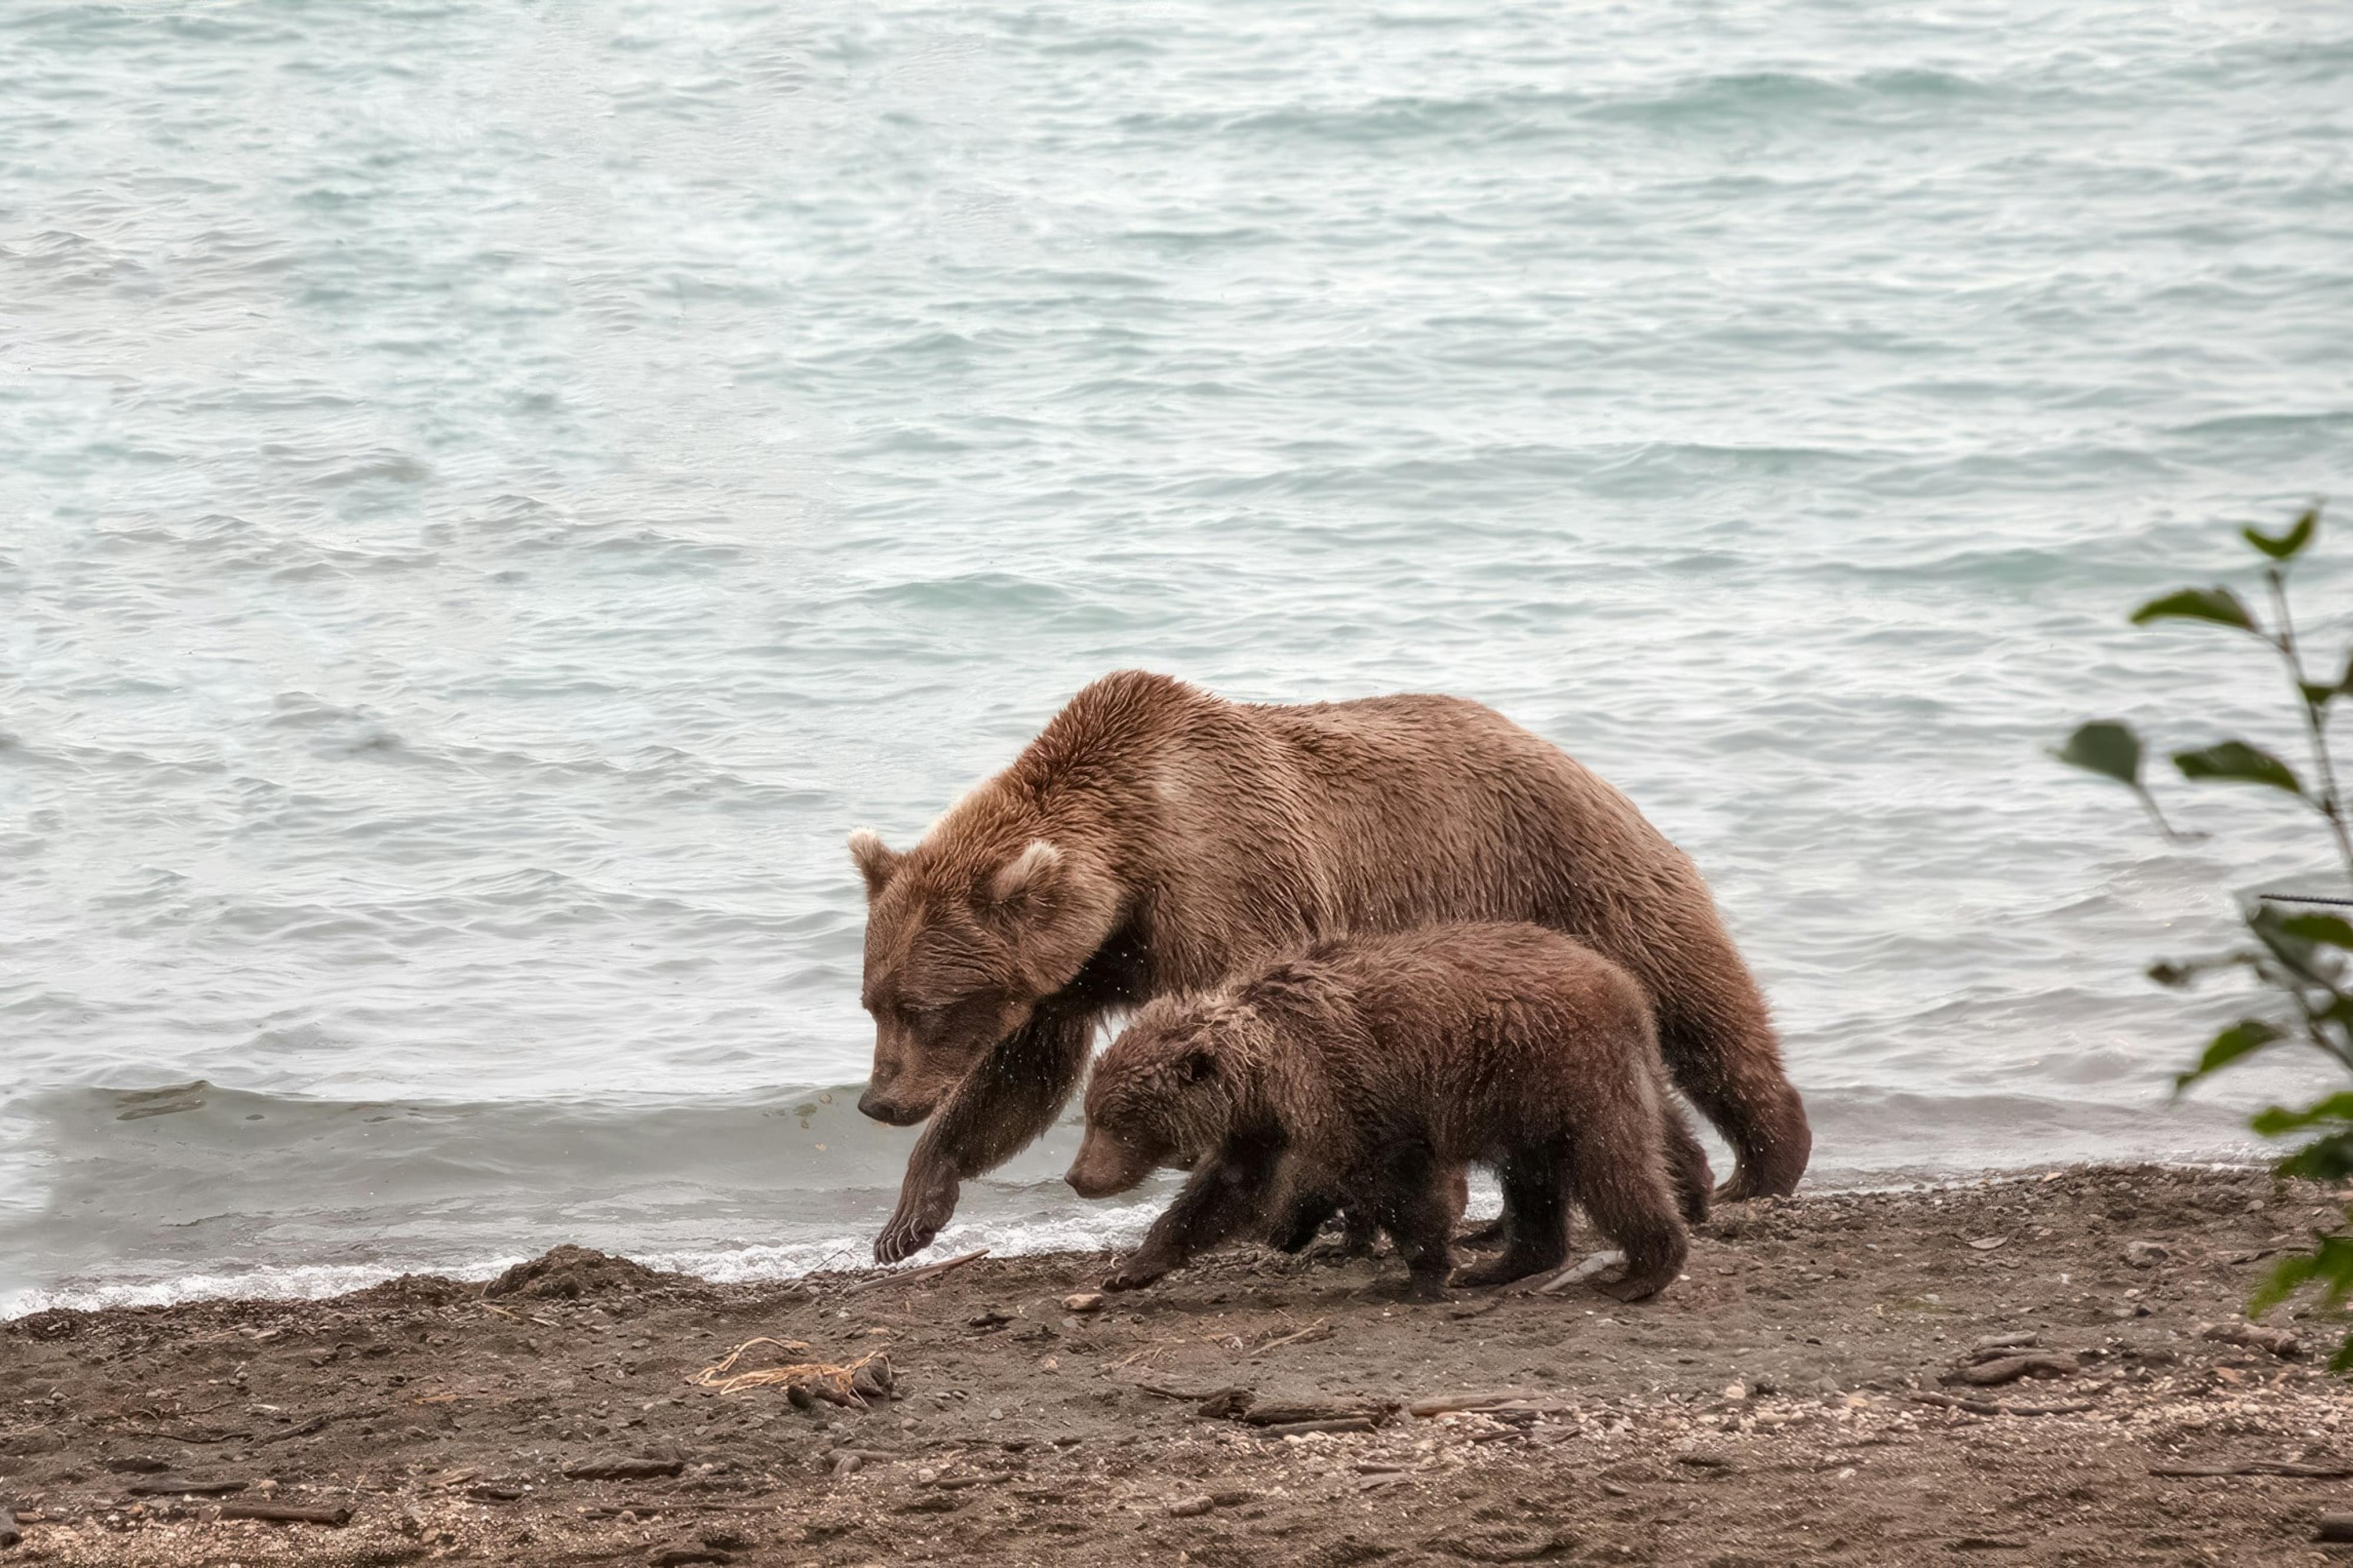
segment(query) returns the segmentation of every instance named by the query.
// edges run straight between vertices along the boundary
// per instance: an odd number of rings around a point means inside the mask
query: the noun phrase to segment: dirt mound
[[[680,1277],[653,1270],[631,1260],[566,1243],[538,1258],[514,1266],[482,1287],[482,1295],[491,1298],[512,1296],[569,1300],[610,1292],[631,1290],[674,1281]]]
[[[55,1309],[28,1314],[6,1325],[10,1331],[29,1338],[43,1340],[59,1340],[70,1337],[80,1329],[85,1315],[69,1310]]]

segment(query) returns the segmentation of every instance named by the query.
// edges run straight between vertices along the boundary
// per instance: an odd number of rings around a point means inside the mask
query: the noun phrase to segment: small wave
[[[208,1299],[321,1300],[360,1290],[411,1273],[430,1272],[464,1280],[488,1279],[523,1258],[520,1255],[429,1268],[382,1264],[258,1265],[243,1268],[190,1273],[147,1280],[77,1283],[25,1289],[0,1304],[0,1321],[58,1309],[93,1310],[127,1307],[157,1307]]]

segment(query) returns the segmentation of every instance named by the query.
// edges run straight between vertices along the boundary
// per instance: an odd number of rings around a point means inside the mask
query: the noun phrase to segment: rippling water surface
[[[2038,750],[2083,716],[2123,714],[2175,741],[2269,721],[2273,675],[2216,637],[2123,626],[2135,596],[2238,564],[2221,519],[2271,518],[2353,476],[2353,16],[2336,5],[1276,5],[220,4],[0,8],[0,1304],[228,1289],[322,1289],[415,1265],[466,1270],[575,1238],[725,1274],[789,1269],[863,1247],[911,1141],[849,1110],[868,1041],[855,999],[861,907],[840,840],[860,823],[905,840],[1095,674],[1145,665],[1251,699],[1439,689],[1485,699],[1604,771],[1701,861],[1776,1001],[1829,1181],[2233,1147],[2244,1100],[2294,1080],[2284,1068],[2168,1109],[2163,1089],[2197,1027],[2138,969],[2221,932],[2232,889],[2315,870],[2283,806],[2214,795],[2179,808],[2218,837],[2168,849],[2118,796],[2059,771]],[[1054,1181],[1067,1132],[971,1193],[955,1240],[1039,1246],[1131,1235],[1136,1208],[1080,1204]],[[2320,565],[2316,611],[2353,579]]]

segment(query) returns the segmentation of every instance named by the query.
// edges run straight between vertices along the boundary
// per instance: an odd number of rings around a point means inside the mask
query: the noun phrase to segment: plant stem
[[[2303,708],[2320,791],[2316,805],[2334,836],[2349,882],[2353,882],[2353,834],[2348,834],[2344,807],[2326,733],[2326,721],[2322,707],[2308,697],[2282,569],[2274,565],[2265,573],[2277,616],[2274,645],[2285,660],[2297,700]]]

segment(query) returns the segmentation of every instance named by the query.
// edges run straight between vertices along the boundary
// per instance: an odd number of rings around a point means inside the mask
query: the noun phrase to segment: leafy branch
[[[2334,681],[2313,680],[2297,632],[2288,593],[2288,571],[2316,538],[2321,512],[2316,505],[2276,535],[2246,526],[2241,535],[2262,556],[2270,615],[2267,622],[2229,586],[2181,589],[2144,604],[2130,617],[2135,626],[2178,620],[2218,626],[2253,637],[2279,658],[2299,710],[2311,773],[2309,783],[2271,751],[2234,738],[2173,753],[2170,760],[2186,781],[2248,783],[2288,794],[2308,805],[2325,826],[2353,891],[2353,830],[2330,744],[2329,723],[2337,700],[2353,695],[2353,658]],[[2353,1079],[2353,922],[2334,914],[2297,912],[2259,900],[2242,911],[2253,944],[2184,963],[2158,963],[2148,973],[2159,984],[2184,989],[2217,970],[2246,970],[2274,1002],[2271,1016],[2246,1016],[2221,1030],[2174,1085],[2177,1096],[2205,1078],[2286,1042],[2307,1046]],[[2353,1177],[2353,1090],[2338,1090],[2299,1109],[2271,1106],[2251,1118],[2252,1129],[2265,1138],[2304,1140],[2274,1165],[2279,1175],[2332,1183]],[[2249,1314],[2256,1316],[2309,1288],[2316,1289],[2323,1310],[2337,1311],[2353,1293],[2353,1227],[2341,1221],[2284,1258],[2249,1299]],[[2060,761],[2120,783],[2133,793],[2168,840],[2199,837],[2174,830],[2142,777],[2144,746],[2132,728],[2115,720],[2084,723],[2053,753]],[[2330,1363],[2333,1370],[2353,1373],[2353,1333],[2348,1333]]]

